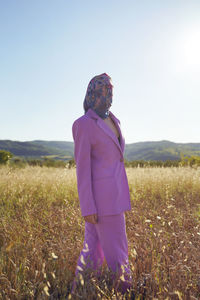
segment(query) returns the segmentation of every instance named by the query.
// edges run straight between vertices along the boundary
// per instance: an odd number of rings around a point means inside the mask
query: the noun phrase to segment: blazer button
[[[125,160],[122,158],[120,158],[120,162],[123,162]]]

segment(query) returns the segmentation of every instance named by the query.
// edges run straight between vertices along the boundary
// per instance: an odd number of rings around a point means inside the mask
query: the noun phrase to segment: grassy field
[[[76,185],[76,169],[30,167],[18,168],[0,167],[0,299],[70,299],[70,290],[78,257],[83,244],[84,236],[84,220],[81,216]],[[141,295],[144,291],[138,287],[142,278],[146,277],[146,299],[200,299],[200,168],[196,169],[186,168],[141,168],[127,169],[128,178],[131,196],[132,210],[126,213],[126,222],[129,247],[129,260],[131,265],[133,280],[133,285],[136,295],[136,299],[142,299]],[[101,282],[94,279],[88,282],[83,279],[80,283],[79,294],[83,296],[76,299],[123,299],[107,286],[106,267],[101,275],[106,279]]]

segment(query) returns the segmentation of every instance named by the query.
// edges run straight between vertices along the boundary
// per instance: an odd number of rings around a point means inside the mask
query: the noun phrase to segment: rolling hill
[[[176,160],[180,159],[181,153],[188,156],[195,155],[200,156],[200,143],[176,143],[165,140],[160,141],[151,141],[141,142],[126,144],[124,157],[129,161],[134,160],[159,160],[163,161],[170,160]],[[26,158],[41,158],[45,156],[57,159],[67,160],[73,158],[74,144],[73,142],[61,141],[51,141],[37,140],[22,142],[18,141],[6,140],[0,140],[0,150],[5,150],[9,151],[14,154],[14,156]]]
[[[72,142],[58,141],[48,141],[38,140],[22,142],[18,141],[6,140],[0,140],[0,149],[10,151],[14,156],[26,158],[40,158],[45,156],[48,157],[48,156],[53,157],[59,159],[71,159],[73,156],[74,143]]]
[[[170,141],[164,140],[161,141],[156,141],[140,142],[131,144],[127,144],[125,150],[125,155],[124,155],[127,159],[128,160],[159,160],[163,161],[170,160],[176,160],[180,159],[181,152],[184,155],[188,156],[195,155],[200,156],[200,143],[175,143]]]

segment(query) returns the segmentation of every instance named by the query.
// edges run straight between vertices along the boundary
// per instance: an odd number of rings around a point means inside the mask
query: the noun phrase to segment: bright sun
[[[194,26],[186,29],[180,34],[176,41],[176,47],[177,53],[176,58],[176,62],[178,65],[180,71],[198,71],[199,73],[200,67],[200,26],[198,23],[198,26]]]
[[[200,29],[196,29],[194,30],[189,32],[185,35],[185,39],[183,42],[183,57],[185,61],[185,64],[189,67],[200,67]]]

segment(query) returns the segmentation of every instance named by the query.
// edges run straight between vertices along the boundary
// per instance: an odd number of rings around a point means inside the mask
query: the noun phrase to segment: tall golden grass
[[[5,167],[0,167],[0,298],[5,299],[68,299],[122,299],[113,290],[108,288],[106,277],[106,269],[103,271],[101,281],[95,279],[87,280],[81,278],[77,298],[70,294],[71,286],[78,257],[83,245],[84,235],[84,221],[80,212],[76,181],[76,169],[64,169],[33,167],[29,166],[23,169]],[[126,213],[126,224],[129,247],[129,259],[132,271],[133,281],[133,287],[137,299],[141,299],[145,289],[145,299],[200,299],[200,168],[195,169],[188,167],[183,168],[127,168],[127,173],[131,195],[132,209]],[[146,287],[140,287],[140,282],[146,277]]]

